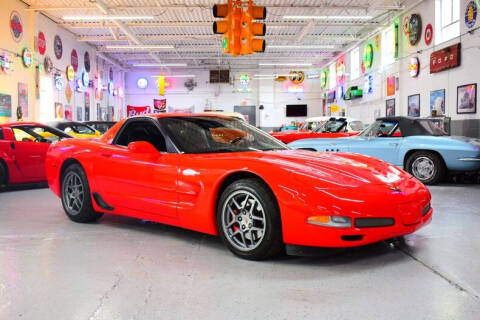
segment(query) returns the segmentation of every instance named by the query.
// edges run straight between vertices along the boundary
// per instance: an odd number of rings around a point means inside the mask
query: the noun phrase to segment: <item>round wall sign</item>
[[[296,84],[299,84],[303,82],[305,78],[305,73],[302,71],[291,71],[289,75],[289,80],[292,82]]]
[[[66,76],[68,81],[73,81],[75,77],[75,71],[72,65],[69,65],[67,68],[66,72]]]
[[[467,5],[465,12],[465,23],[468,28],[472,28],[475,25],[477,17],[477,7],[474,1],[470,1]]]
[[[46,51],[46,41],[44,33],[40,31],[38,35],[37,44],[39,53],[42,55],[44,55]]]
[[[422,27],[421,23],[421,19],[420,15],[416,14],[412,14],[410,18],[409,25],[409,36],[408,34],[410,44],[412,45],[416,45],[420,39]]]
[[[88,72],[83,72],[82,75],[82,82],[84,87],[88,87],[89,85],[89,77]]]
[[[328,78],[328,71],[324,70],[323,72],[322,70],[321,77],[321,88],[325,88],[327,86]]]
[[[148,85],[148,81],[147,79],[142,77],[137,80],[137,87],[140,89],[145,89]]]
[[[113,81],[114,75],[113,74],[113,70],[111,67],[109,70],[109,80],[112,81]]]
[[[411,77],[417,77],[419,73],[420,69],[420,63],[418,57],[412,57],[410,60],[409,69],[409,73]]]
[[[63,50],[62,40],[61,40],[60,36],[56,35],[55,34],[54,41],[54,49],[55,55],[57,59],[61,59],[62,58]]]
[[[428,24],[425,29],[424,38],[426,44],[429,45],[431,42],[433,38],[433,28],[431,24]]]
[[[22,53],[22,57],[23,63],[26,68],[28,68],[32,65],[33,61],[33,56],[32,52],[29,48],[25,48]]]
[[[90,59],[88,51],[86,53],[85,51],[84,58],[84,65],[86,72],[90,72],[90,67],[91,67],[90,63]]]
[[[336,62],[336,67],[337,83],[342,84],[344,83],[345,79],[345,64],[343,59],[344,58],[340,59]]]
[[[46,56],[44,60],[44,69],[46,73],[46,74],[50,74],[53,70],[53,63],[50,57],[48,56]]]
[[[10,16],[10,28],[12,36],[15,42],[20,42],[22,38],[23,34],[23,27],[20,15],[17,11],[12,11],[11,15]]]
[[[365,68],[367,69],[371,68],[373,61],[373,48],[371,44],[367,44],[364,49],[363,60]]]
[[[78,68],[78,57],[77,52],[74,48],[71,53],[71,64],[73,67],[75,72],[77,72]]]

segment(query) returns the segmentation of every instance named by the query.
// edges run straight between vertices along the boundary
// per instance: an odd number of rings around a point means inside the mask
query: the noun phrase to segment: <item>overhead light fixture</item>
[[[307,49],[305,50],[312,49],[332,49],[336,47],[333,45],[268,45],[267,48],[280,49]]]
[[[285,19],[306,20],[370,20],[374,17],[370,16],[311,16],[291,15],[286,15],[282,17]]]
[[[138,49],[149,49],[153,50],[160,49],[166,49],[166,50],[170,49],[174,49],[174,46],[170,45],[107,45],[106,48],[109,49],[133,49],[131,50]]]
[[[297,66],[311,66],[314,64],[310,63],[260,63],[257,65],[262,66]]]
[[[172,78],[194,78],[197,76],[195,75],[165,75],[165,77]],[[156,76],[151,76],[151,78],[157,78],[161,76],[158,75]]]
[[[162,64],[154,63],[150,64],[146,63],[144,64],[135,64],[132,66],[137,67],[185,67],[188,65],[185,63],[180,63]]]
[[[63,16],[62,19],[66,21],[95,21],[114,20],[153,20],[155,16],[124,16],[106,15],[104,16]]]

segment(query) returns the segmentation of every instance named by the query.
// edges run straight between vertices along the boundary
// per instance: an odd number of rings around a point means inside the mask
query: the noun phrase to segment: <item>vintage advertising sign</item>
[[[84,55],[84,66],[87,73],[90,72],[91,69],[90,58],[88,51],[86,51]]]
[[[46,41],[44,33],[40,31],[37,38],[37,44],[38,52],[42,55],[44,55],[46,51]]]
[[[419,58],[417,57],[412,57],[410,60],[409,69],[409,73],[412,78],[414,78],[418,76],[420,69],[420,65]]]
[[[150,106],[135,106],[127,105],[127,117],[130,117],[138,115],[147,114],[151,112],[150,110]]]
[[[74,48],[71,53],[71,64],[73,67],[75,72],[77,72],[78,68],[78,57],[77,52]]]
[[[166,101],[168,100],[164,99],[153,99],[153,103],[154,107],[153,112],[156,113],[166,112],[167,105]]]
[[[477,16],[477,6],[474,1],[470,1],[467,5],[465,12],[465,23],[468,28],[473,28],[476,22]]]
[[[22,40],[23,32],[23,27],[20,15],[17,11],[12,11],[11,15],[10,16],[10,28],[12,36],[15,42],[19,42]]]
[[[32,65],[33,61],[33,55],[32,51],[28,48],[24,48],[23,52],[22,53],[22,58],[23,64],[25,68],[29,68]]]
[[[461,44],[459,43],[454,45],[453,45],[431,53],[430,58],[430,73],[434,73],[438,72],[452,68],[460,66],[460,54]]]
[[[428,24],[425,29],[424,36],[425,43],[429,46],[433,38],[433,28],[431,24]]]
[[[61,36],[55,35],[54,40],[54,49],[55,55],[57,59],[61,59],[62,58],[63,50],[63,46],[62,41],[60,37]]]
[[[1,94],[0,92],[0,117],[11,117],[12,114],[11,109],[11,95],[5,94]]]

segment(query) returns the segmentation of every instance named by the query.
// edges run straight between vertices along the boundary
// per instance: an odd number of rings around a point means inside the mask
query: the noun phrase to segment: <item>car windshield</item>
[[[351,121],[350,123],[350,127],[351,127],[353,131],[362,131],[364,128],[364,126],[362,122],[360,121]]]
[[[94,124],[89,125],[94,128],[98,131],[103,134],[104,133],[110,129],[113,125],[113,122],[112,124],[108,123],[98,123]]]
[[[317,121],[311,121],[303,123],[300,129],[303,130],[310,131],[314,131],[320,127],[322,126],[321,122]]]
[[[160,118],[159,121],[178,148],[183,152],[188,153],[213,153],[254,151],[283,150],[288,149],[284,144],[262,131],[250,125],[243,121],[232,118],[208,117],[170,117]]]
[[[316,132],[327,133],[332,133],[338,132],[343,129],[344,129],[347,124],[347,120],[345,119],[339,118],[341,119],[333,119],[329,120],[322,125],[324,126],[319,127],[316,131]]]
[[[391,134],[397,125],[398,123],[395,121],[384,121],[380,120],[373,123],[365,129],[358,135],[361,136],[387,136]]]

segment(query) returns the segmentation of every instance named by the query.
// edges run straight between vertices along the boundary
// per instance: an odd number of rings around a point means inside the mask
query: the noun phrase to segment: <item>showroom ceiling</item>
[[[78,40],[87,42],[95,47],[106,58],[127,68],[131,68],[140,63],[165,64],[186,64],[190,68],[257,68],[259,63],[311,63],[321,65],[329,61],[339,52],[359,41],[384,24],[404,9],[405,1],[375,0],[351,0],[327,1],[305,0],[256,0],[254,4],[267,6],[267,33],[265,37],[267,45],[266,52],[234,58],[227,54],[221,54],[221,35],[213,35],[212,26],[214,19],[211,9],[215,3],[222,3],[227,1],[200,0],[24,0],[30,6],[30,10],[41,12],[76,35]],[[132,20],[69,20],[68,16],[83,17],[106,16],[139,17]],[[129,48],[118,49],[107,48],[112,45],[162,45],[171,47],[163,49],[135,49]],[[301,17],[289,18],[284,16],[315,16],[317,19],[306,19]]]

